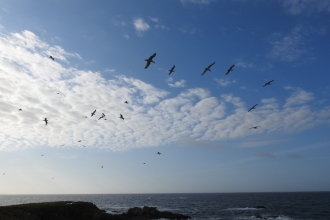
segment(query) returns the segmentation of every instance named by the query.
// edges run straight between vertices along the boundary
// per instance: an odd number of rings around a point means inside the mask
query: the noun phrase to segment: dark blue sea
[[[266,219],[292,220],[305,219],[315,220],[318,219],[330,220],[330,192],[295,192],[293,193],[221,193],[199,194],[108,194],[86,195],[0,195],[0,206],[16,204],[32,203],[54,201],[86,201],[91,202],[109,213],[117,214],[125,212],[132,207],[136,207],[151,206],[156,207],[161,211],[168,211],[191,216],[193,220],[216,219],[223,219],[227,220],[236,219],[258,219],[257,216]],[[255,208],[263,205],[266,209]]]

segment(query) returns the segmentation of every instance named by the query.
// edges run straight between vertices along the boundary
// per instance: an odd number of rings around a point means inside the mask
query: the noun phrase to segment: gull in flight
[[[122,114],[121,113],[119,118],[123,119],[124,121],[124,118]]]
[[[95,115],[96,111],[95,109],[91,114],[91,117]]]
[[[48,123],[48,119],[46,118],[42,121],[45,121],[46,127]]]
[[[17,110],[22,111],[22,109],[19,109]]]
[[[257,128],[261,126],[255,126],[250,128],[251,129],[259,129]]]
[[[207,71],[211,71],[210,68],[216,63],[214,62],[211,64],[207,67],[206,67],[201,75],[204,75]]]
[[[48,57],[53,60],[54,60],[54,57],[50,56]]]
[[[256,109],[254,108],[259,104],[256,104],[248,110],[249,113],[252,109]]]
[[[162,153],[159,152],[156,154],[160,155]]]
[[[145,69],[148,68],[148,67],[152,61],[152,63],[156,63],[153,61],[153,59],[156,55],[156,53],[155,53],[152,55],[147,59],[144,60],[147,62],[145,68]]]
[[[263,87],[268,86],[266,85],[271,85],[271,83],[275,80],[271,80],[267,82],[266,82]]]
[[[233,72],[233,67],[236,65],[232,65],[227,71],[226,75],[230,73],[232,70]]]
[[[98,120],[99,120],[105,117],[105,114],[103,112],[102,115]]]
[[[173,72],[176,72],[174,70],[175,66],[175,64],[169,71],[168,69],[169,73],[168,75],[169,75]]]
[[[128,101],[123,102],[127,104],[128,104]]]

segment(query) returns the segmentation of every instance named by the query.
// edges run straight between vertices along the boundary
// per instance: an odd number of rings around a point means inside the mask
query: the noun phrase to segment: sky
[[[330,43],[330,0],[159,0],[143,0],[139,1],[119,0],[80,1],[35,0],[25,1],[1,0],[0,8],[0,194],[89,194],[122,193],[194,193],[330,191],[330,85]],[[155,53],[154,62],[147,69],[145,60]],[[203,71],[214,62],[213,66],[202,76]],[[168,74],[174,64],[174,73]],[[234,64],[233,71],[226,72]]]

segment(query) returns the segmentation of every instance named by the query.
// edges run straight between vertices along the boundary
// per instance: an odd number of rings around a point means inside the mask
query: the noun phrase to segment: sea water
[[[125,212],[130,208],[135,207],[151,206],[156,207],[161,211],[167,211],[191,216],[193,220],[216,219],[223,219],[227,220],[236,219],[256,219],[261,216],[265,219],[291,220],[302,219],[308,219],[312,220],[319,219],[330,220],[330,192],[294,192],[292,193],[219,193],[197,194],[107,194],[83,195],[0,195],[0,206],[29,203],[34,203],[54,201],[84,201],[91,202],[109,213],[118,214]],[[263,205],[266,209],[255,208]]]

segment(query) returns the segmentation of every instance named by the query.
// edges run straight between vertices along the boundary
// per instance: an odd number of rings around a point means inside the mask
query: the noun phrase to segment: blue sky
[[[252,192],[307,191],[330,191],[330,142],[329,138],[330,112],[329,60],[330,2],[326,0],[304,0],[262,1],[232,0],[214,1],[210,0],[108,1],[20,1],[2,0],[0,7],[0,194],[138,193]],[[150,66],[145,70],[145,59],[153,54],[157,54]],[[214,62],[212,68],[202,76],[203,69]],[[226,75],[227,69],[234,64],[234,71]],[[175,72],[168,76],[168,71],[174,64]],[[274,80],[271,85],[262,87],[269,80]],[[104,112],[106,120],[98,120]],[[44,123],[43,118],[48,118],[48,126]],[[126,120],[118,118],[121,113]],[[256,108],[247,112],[256,103]],[[95,117],[90,113],[96,109]]]

